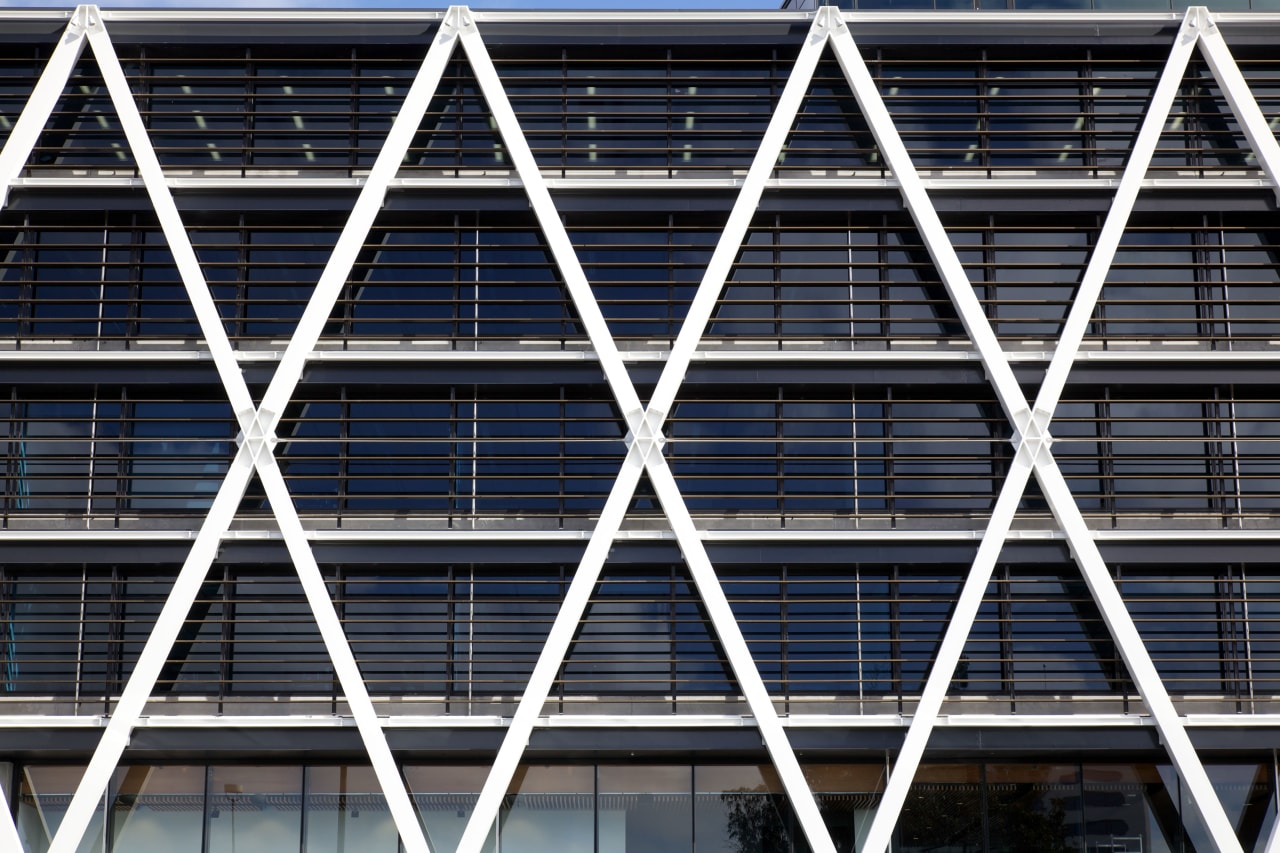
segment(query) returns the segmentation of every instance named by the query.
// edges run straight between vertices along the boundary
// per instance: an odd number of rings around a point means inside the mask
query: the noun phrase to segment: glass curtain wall
[[[524,764],[515,774],[485,850],[490,853],[806,853],[810,850],[774,769],[768,764],[658,764],[615,761],[598,764]],[[1207,853],[1212,847],[1170,765],[1141,763],[993,763],[925,764],[919,769],[900,819],[895,850],[905,853],[1122,853]],[[366,766],[276,766],[133,765],[119,769],[78,853],[170,853],[176,849],[211,853],[397,853],[400,842],[372,770]],[[803,768],[839,853],[858,851],[886,780],[884,764],[807,764]],[[406,765],[402,770],[434,850],[455,848],[485,780],[487,766]],[[1276,816],[1274,776],[1271,763],[1213,763],[1206,768],[1246,851],[1261,851]],[[82,767],[29,766],[19,769],[18,825],[26,853],[45,853],[82,773]]]

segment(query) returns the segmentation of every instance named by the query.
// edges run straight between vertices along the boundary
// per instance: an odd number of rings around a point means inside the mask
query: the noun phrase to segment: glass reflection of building
[[[459,52],[448,68],[277,430],[276,456],[361,669],[434,850],[452,851],[626,453],[626,427],[467,59]],[[857,850],[1011,459],[1010,428],[839,67],[829,55],[818,70],[666,424],[666,455],[766,684],[782,713],[837,850]],[[0,498],[0,773],[28,853],[45,852],[200,525],[235,457],[239,429],[92,53],[84,53],[0,214],[0,415],[5,453]],[[1192,716],[1211,780],[1246,851],[1263,850],[1276,822],[1276,712],[1280,707],[1280,402],[1274,380],[1280,323],[1280,226],[1272,192],[1206,63],[1191,62],[1053,424],[1055,454],[1179,711]],[[653,16],[626,28],[604,14],[482,19],[480,30],[640,396],[652,391],[808,28],[809,14],[783,11],[770,18]],[[251,393],[265,390],[423,57],[439,18],[265,16],[251,24],[153,13],[107,23]],[[1177,17],[1137,13],[972,25],[907,13],[879,15],[854,35],[1019,380],[1034,392],[1050,356],[1171,44]],[[798,853],[809,849],[759,737],[652,489],[642,481],[547,706],[489,837],[493,853]],[[155,689],[80,851],[395,853],[399,838],[261,487],[251,484]],[[1213,849],[1034,482],[981,609],[937,731],[899,819],[895,849],[907,853],[1188,853]],[[0,37],[0,134],[12,129],[66,21],[52,11],[15,18]],[[1222,19],[1219,23],[1271,127],[1280,122],[1280,16]],[[631,727],[573,721],[639,715]],[[1056,716],[1022,729],[1008,719]]]

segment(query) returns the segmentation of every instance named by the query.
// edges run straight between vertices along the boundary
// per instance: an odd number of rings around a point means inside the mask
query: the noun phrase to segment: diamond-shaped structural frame
[[[476,19],[466,7],[451,7],[445,16],[260,405],[253,403],[98,8],[80,5],[76,10],[0,155],[0,198],[7,196],[85,45],[93,50],[241,430],[240,446],[53,841],[51,853],[76,850],[252,476],[261,481],[407,851],[426,853],[429,848],[274,456],[275,430],[446,66],[462,45],[627,426],[627,454],[462,838],[462,853],[479,853],[615,538],[642,472],[649,477],[812,850],[834,853],[834,845],[663,453],[665,422],[823,52],[830,48],[838,61],[1012,426],[1015,457],[946,631],[863,849],[884,852],[1028,479],[1035,475],[1197,811],[1219,852],[1241,847],[1052,454],[1051,420],[1191,53],[1199,48],[1272,184],[1280,191],[1280,149],[1208,11],[1195,6],[1186,13],[1042,385],[1033,403],[1026,399],[988,322],[840,11],[828,6],[818,11],[648,405],[641,403],[484,44]],[[0,809],[0,845],[18,850],[17,831],[7,810]]]

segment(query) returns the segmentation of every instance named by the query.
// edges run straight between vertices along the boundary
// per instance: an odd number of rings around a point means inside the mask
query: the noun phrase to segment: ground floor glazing
[[[487,853],[804,853],[810,850],[775,772],[767,763],[580,762],[523,764],[515,776],[489,841]],[[1213,850],[1172,767],[1154,762],[1076,763],[1054,759],[1042,763],[948,762],[922,765],[899,820],[895,849],[903,853],[1179,853]],[[395,853],[400,849],[396,828],[371,768],[359,765],[237,764],[178,764],[122,766],[117,770],[78,853],[170,853],[175,850],[208,853]],[[453,851],[461,836],[487,772],[485,764],[406,764],[401,769],[434,851]],[[858,850],[887,776],[884,763],[805,763],[804,770],[839,852]],[[0,766],[14,783],[17,823],[27,853],[46,852],[82,774],[83,766],[40,764]],[[1206,769],[1246,851],[1261,851],[1276,817],[1275,765],[1270,755],[1263,761],[1212,762]]]

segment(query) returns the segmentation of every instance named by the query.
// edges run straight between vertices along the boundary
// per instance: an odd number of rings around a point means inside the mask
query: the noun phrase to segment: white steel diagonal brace
[[[0,152],[0,208],[6,206],[11,185],[29,160],[35,144],[65,88],[70,76],[84,49],[88,27],[96,19],[94,7],[79,6],[75,9],[68,23]],[[9,804],[8,792],[0,791],[0,849],[19,851],[23,848]]]
[[[542,710],[628,507],[642,471],[647,470],[682,551],[717,636],[730,663],[811,848],[819,853],[834,853],[834,845],[749,650],[662,453],[662,425],[719,296],[767,180],[773,170],[825,44],[832,16],[824,9],[818,13],[765,134],[648,406],[641,404],[579,262],[478,32],[464,30],[462,40],[472,67],[582,321],[629,427],[627,455],[550,631],[458,847],[458,853],[478,853],[484,845],[536,721]]]
[[[40,133],[46,125],[86,44],[87,29],[91,21],[96,21],[96,7],[79,6],[74,11],[27,102],[8,136],[0,153],[0,207],[5,206],[12,183],[27,163]]]
[[[1192,10],[1185,16],[1118,191],[1116,200],[1084,278],[1033,413],[1017,403],[1021,393],[1015,384],[999,396],[1014,426],[1015,457],[935,659],[922,696],[865,842],[865,853],[884,853],[890,837],[990,578],[1030,472],[1034,472],[1138,690],[1156,722],[1168,750],[1217,849],[1223,853],[1240,850],[1239,842],[1117,589],[1050,451],[1049,423],[1130,212],[1200,30],[1204,10]],[[888,116],[882,115],[886,138],[876,137],[887,159],[902,164],[892,167],[906,196],[918,188],[920,196],[909,206],[967,329],[991,328],[973,297],[972,290]],[[855,51],[846,51],[842,64],[854,90],[879,101],[876,91]],[[991,351],[978,348],[999,395],[1000,372],[990,369],[989,356],[1007,365],[1007,359],[997,344]],[[867,116],[873,130],[877,121]]]
[[[1263,170],[1270,180],[1277,197],[1280,202],[1280,147],[1264,115],[1241,73],[1216,23],[1206,7],[1193,7],[1187,11],[1188,17],[1194,11],[1199,19],[1197,28],[1198,44],[1201,52]]]
[[[51,847],[50,853],[75,850],[150,693],[254,470],[258,471],[328,652],[406,850],[416,853],[431,853],[423,829],[397,767],[272,452],[275,426],[301,375],[301,369],[347,276],[429,102],[456,42],[451,17],[446,16],[331,255],[298,329],[293,337],[261,407],[254,406],[129,89],[106,31],[96,17],[88,35],[131,147],[242,430],[238,452],[129,680]]]
[[[1272,825],[1265,844],[1263,848],[1263,853],[1280,853],[1280,818],[1273,821]]]

